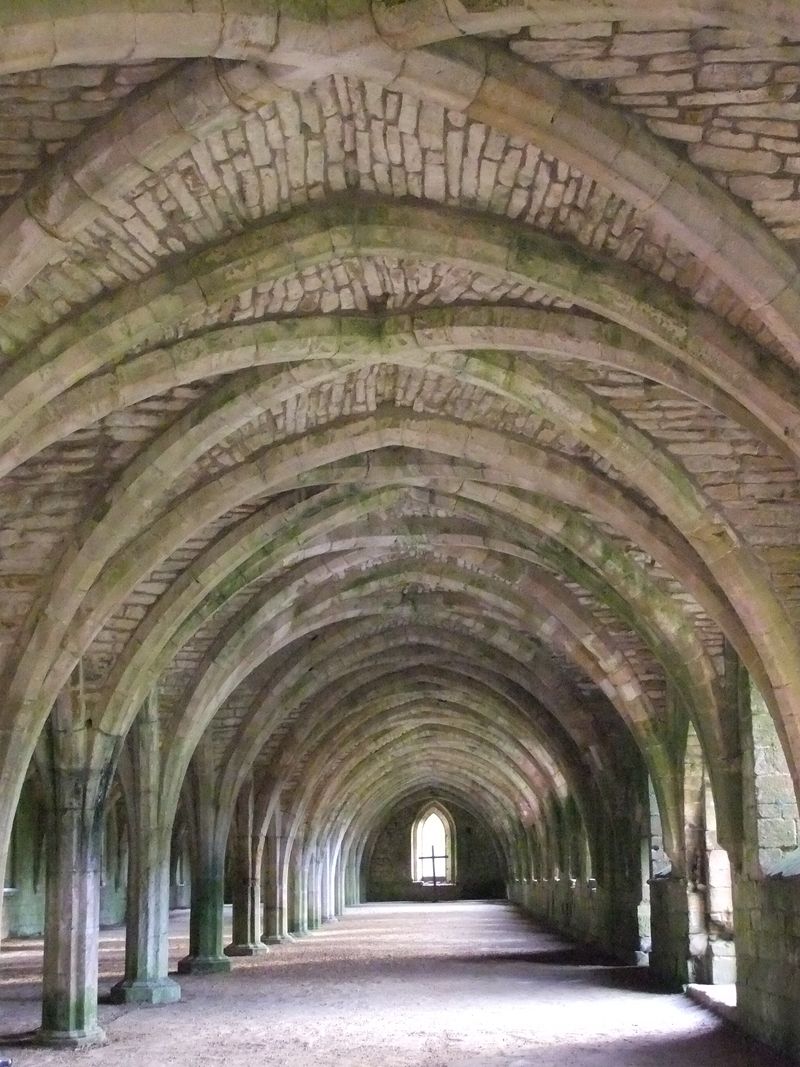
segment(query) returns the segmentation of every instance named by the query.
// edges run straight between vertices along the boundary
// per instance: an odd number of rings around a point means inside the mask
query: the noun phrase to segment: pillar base
[[[227,945],[223,950],[226,957],[250,957],[265,954],[268,952],[267,944],[260,942],[239,944],[234,943]]]
[[[35,1040],[37,1044],[60,1049],[74,1050],[107,1044],[107,1037],[105,1031],[98,1026],[82,1030],[67,1030],[63,1031],[57,1030],[41,1029],[37,1032]]]
[[[181,999],[181,989],[179,984],[168,978],[164,978],[156,981],[131,981],[123,980],[112,987],[110,991],[110,999],[112,1003],[119,1004],[126,1003],[144,1005],[160,1005],[174,1003]]]
[[[266,946],[285,944],[295,940],[291,935],[287,934],[281,935],[264,935],[261,939],[262,943]]]
[[[223,956],[203,957],[187,956],[178,961],[177,970],[179,974],[208,974],[229,972],[231,968],[230,958]]]

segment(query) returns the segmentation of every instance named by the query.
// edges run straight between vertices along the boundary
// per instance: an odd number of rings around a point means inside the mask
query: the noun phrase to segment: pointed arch
[[[456,838],[455,825],[452,815],[442,803],[437,800],[426,803],[420,810],[412,825],[411,838],[411,878],[416,882],[452,883],[456,881]]]

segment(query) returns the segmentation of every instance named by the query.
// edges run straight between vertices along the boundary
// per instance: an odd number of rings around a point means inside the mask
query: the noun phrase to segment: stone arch
[[[455,851],[455,825],[451,814],[443,803],[436,801],[430,801],[421,808],[412,826],[410,848],[411,880],[422,882],[429,878],[436,885],[437,880],[441,882],[455,882],[457,877],[457,857]],[[435,818],[441,828],[442,851],[433,846],[437,854],[429,861],[425,856],[427,842],[424,836],[426,823],[429,818]]]
[[[770,711],[796,787],[800,778],[800,654],[794,622],[800,428],[798,272],[784,227],[763,226],[755,215],[796,210],[796,177],[745,182],[702,169],[710,129],[734,129],[703,115],[702,150],[674,151],[675,129],[619,109],[561,65],[548,70],[531,4],[355,4],[299,19],[288,4],[253,15],[233,0],[225,12],[182,12],[187,62],[144,70],[138,92],[117,91],[107,119],[70,127],[72,138],[0,213],[0,513],[0,571],[25,576],[0,606],[2,796],[14,804],[36,739],[49,730],[36,756],[60,790],[80,763],[80,854],[59,868],[59,887],[94,878],[95,841],[114,773],[153,850],[136,858],[161,903],[170,839],[185,825],[193,850],[192,954],[218,966],[225,837],[251,884],[253,854],[266,849],[277,911],[288,894],[300,929],[359,897],[358,878],[376,821],[398,797],[472,803],[497,838],[511,898],[591,940],[633,948],[649,812],[659,807],[673,870],[653,890],[670,925],[694,871],[682,815],[688,797],[707,837],[717,813],[744,909],[783,914],[782,881],[796,860],[781,840],[779,877],[765,877],[752,716],[732,678],[746,670]],[[116,11],[118,40],[108,43],[108,0],[90,0],[98,39],[80,38],[86,21],[43,1],[5,16],[0,70],[41,66],[26,84],[64,81],[63,65],[92,56],[154,57],[173,0]],[[710,36],[766,26],[800,36],[800,19],[780,0],[758,19],[738,3],[680,2],[676,16]],[[677,31],[695,52],[674,82],[699,86],[707,74],[700,34]],[[63,892],[62,909],[89,935],[95,900]],[[151,937],[144,986],[149,997],[171,996]],[[614,0],[605,17],[661,17],[651,1]],[[616,24],[602,35],[606,60],[637,34]],[[77,999],[83,1019],[92,1024],[92,952]],[[338,122],[346,143],[339,161],[325,156],[324,142]],[[580,28],[586,19],[556,0],[546,14]],[[780,81],[772,61],[763,70],[762,101]],[[703,774],[685,780],[685,747]],[[764,976],[751,942],[746,973]],[[641,54],[623,68],[655,71]],[[755,158],[771,168],[783,146]],[[0,861],[9,830],[2,805]],[[788,102],[800,81],[771,95]]]

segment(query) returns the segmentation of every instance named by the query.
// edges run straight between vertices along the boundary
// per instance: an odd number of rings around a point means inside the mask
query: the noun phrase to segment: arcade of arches
[[[220,971],[363,900],[431,893],[424,867],[411,871],[412,829],[422,813],[443,812],[448,894],[502,895],[569,936],[648,967],[666,985],[736,983],[740,1025],[791,1054],[800,1054],[798,797],[800,760],[800,7],[792,0],[21,0],[0,5],[0,852],[3,936],[44,933],[41,1042],[71,1045],[97,1041],[98,924],[127,922],[126,964],[112,995],[120,1002],[157,1005],[180,998],[180,980],[168,974],[168,909],[191,905],[190,946],[181,973]],[[223,938],[224,901],[233,901],[233,942]]]

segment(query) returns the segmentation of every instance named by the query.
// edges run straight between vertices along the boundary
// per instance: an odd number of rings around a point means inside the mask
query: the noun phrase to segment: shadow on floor
[[[748,1037],[743,1033],[720,1022],[717,1026],[699,1034],[677,1035],[661,1034],[647,1037],[614,1039],[606,1042],[600,1041],[592,1045],[577,1044],[564,1044],[559,1047],[559,1063],[583,1067],[674,1067],[679,1064],[683,1067],[728,1067],[731,1062],[743,1063],[743,1056],[752,1067],[787,1067],[792,1062],[778,1052]],[[505,1067],[538,1067],[542,1062],[541,1055],[532,1050],[530,1057],[526,1056],[494,1061],[498,1066],[502,1063]],[[486,1067],[490,1067],[490,1061],[486,1060]]]
[[[15,1049],[36,1046],[36,1037],[39,1030],[29,1030],[20,1033],[0,1034],[0,1043],[2,1043],[2,1049]]]

